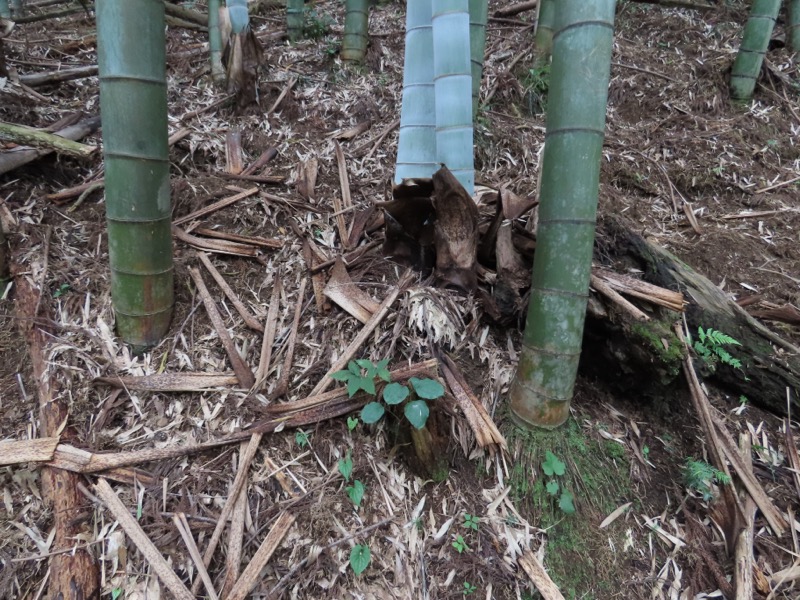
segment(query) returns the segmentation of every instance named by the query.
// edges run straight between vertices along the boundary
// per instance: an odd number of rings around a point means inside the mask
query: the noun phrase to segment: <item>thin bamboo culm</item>
[[[286,4],[287,8],[287,36],[291,42],[296,42],[302,38],[304,26],[304,0],[287,0]]]
[[[470,26],[470,40],[471,62],[472,84],[472,104],[473,118],[478,112],[480,101],[480,94],[486,39],[486,26],[488,14],[488,0],[469,0]]]
[[[224,86],[225,80],[225,71],[222,62],[222,38],[220,28],[220,18],[219,14],[220,4],[220,0],[208,0],[208,21],[211,77],[214,83],[220,87]]]
[[[730,90],[732,99],[739,101],[748,101],[752,97],[778,14],[782,0],[754,0],[748,21],[745,26],[742,40],[739,51],[733,65],[730,80]]]
[[[346,0],[345,4],[346,8],[346,12],[341,57],[343,61],[354,63],[363,63],[368,42],[368,34],[369,4],[368,0]]]
[[[788,11],[788,39],[789,45],[794,55],[794,62],[800,61],[800,0],[789,0]]]
[[[534,38],[534,68],[540,68],[550,63],[553,45],[553,27],[555,16],[555,0],[540,0],[536,30]]]
[[[399,184],[404,178],[429,177],[439,168],[436,162],[436,132],[434,75],[432,56],[433,52],[433,41],[431,21],[432,11],[432,0],[408,0],[407,7],[402,101],[395,178],[395,182]]]

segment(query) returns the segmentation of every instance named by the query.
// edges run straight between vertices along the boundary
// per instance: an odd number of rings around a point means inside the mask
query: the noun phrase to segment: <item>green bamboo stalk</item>
[[[738,101],[747,101],[752,97],[758,77],[780,7],[782,0],[754,0],[749,18],[744,30],[741,46],[733,65],[731,74],[730,85],[731,98]]]
[[[10,0],[9,5],[12,18],[15,17],[21,17],[24,13],[23,4],[22,0]]]
[[[541,0],[540,3],[536,31],[534,39],[534,67],[540,68],[549,63],[552,54],[553,46],[553,27],[556,9],[556,4],[555,0]]]
[[[470,28],[471,69],[472,75],[472,106],[473,120],[478,111],[480,102],[480,91],[486,40],[486,28],[488,13],[488,0],[469,0]]]
[[[368,32],[369,4],[368,0],[346,0],[345,4],[346,8],[346,12],[343,41],[341,53],[341,57],[344,62],[363,63],[368,42]]]
[[[436,161],[435,104],[435,97],[433,61],[433,42],[431,21],[432,11],[431,0],[408,0],[407,7],[403,86],[395,180],[398,184],[403,178],[430,177],[439,167]]]
[[[0,17],[7,19],[11,17],[11,13],[9,5],[7,0],[0,0]]]
[[[208,23],[209,37],[210,59],[210,65],[212,80],[218,87],[224,86],[225,80],[225,72],[222,63],[222,41],[220,27],[219,11],[220,7],[220,0],[208,0]]]
[[[432,10],[433,58],[436,124],[436,161],[446,166],[471,196],[474,191],[473,121],[472,116],[472,72],[470,62],[470,24],[468,0],[432,0]]]
[[[296,42],[302,38],[304,25],[304,0],[287,0],[287,33],[288,37],[291,42]]]
[[[168,329],[173,308],[173,277],[166,90],[164,7],[162,0],[104,0],[96,4],[101,115],[103,128],[106,201],[112,298],[118,335],[137,350],[157,344]]]
[[[797,61],[800,54],[800,0],[789,0],[788,23],[788,39],[790,48],[795,55],[794,60]]]
[[[529,308],[518,368],[510,392],[511,415],[523,426],[555,427],[567,420],[579,360],[589,285],[610,68],[616,0],[560,0],[556,13],[554,43],[547,117],[546,143],[543,160],[540,211]]]
[[[249,18],[247,0],[226,0],[231,27],[232,35],[241,34],[249,25]]]

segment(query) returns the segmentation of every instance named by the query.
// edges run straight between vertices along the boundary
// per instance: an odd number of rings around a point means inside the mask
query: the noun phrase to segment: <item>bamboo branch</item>
[[[87,158],[97,151],[97,146],[89,146],[63,137],[30,127],[8,123],[0,122],[0,139],[10,141],[22,145],[53,150],[60,153],[77,158]]]

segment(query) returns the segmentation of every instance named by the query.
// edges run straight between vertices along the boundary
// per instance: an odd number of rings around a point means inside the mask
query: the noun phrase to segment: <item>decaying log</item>
[[[720,363],[713,369],[696,360],[702,377],[737,395],[745,395],[751,402],[780,415],[787,414],[786,387],[796,391],[791,396],[791,409],[794,414],[800,409],[797,392],[800,388],[800,349],[777,335],[751,316],[708,279],[664,249],[629,230],[620,222],[607,218],[598,239],[608,238],[614,241],[601,251],[643,272],[643,281],[671,290],[683,292],[686,299],[685,316],[689,331],[696,338],[699,327],[717,330],[739,341],[741,345],[727,350],[742,362],[742,370]],[[670,326],[679,316],[677,312],[649,304],[640,306],[653,318],[647,323],[638,323],[623,314],[613,314],[611,318],[597,319],[588,314],[583,352],[583,368],[596,370],[597,375],[609,380],[608,373],[615,373],[614,384],[644,395],[663,396],[664,386],[678,381],[682,357],[680,348]]]
[[[49,149],[18,148],[13,150],[0,153],[0,174],[3,174],[48,154],[53,151]],[[76,140],[81,139],[97,130],[100,125],[100,117],[93,117],[77,124],[66,127],[55,134],[69,140]]]
[[[67,598],[98,598],[100,594],[100,581],[98,565],[92,554],[84,547],[77,547],[76,540],[91,539],[92,507],[80,490],[81,476],[58,468],[46,467],[41,472],[42,498],[51,510],[55,535],[51,548],[55,553],[50,560],[50,576],[48,584],[48,598],[55,600]],[[51,337],[37,323],[46,273],[47,254],[49,247],[49,232],[43,246],[45,264],[40,282],[35,283],[21,271],[28,266],[15,265],[17,287],[16,312],[28,345],[34,379],[37,387],[39,410],[40,432],[43,437],[61,437],[64,441],[74,440],[78,435],[69,422],[69,407],[66,401],[66,394],[59,393],[57,381],[52,372],[48,352]],[[74,548],[74,552],[58,552]]]

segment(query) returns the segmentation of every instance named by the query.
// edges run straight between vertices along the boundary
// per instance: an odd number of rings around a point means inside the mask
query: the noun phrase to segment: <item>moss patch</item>
[[[566,598],[607,598],[617,589],[624,565],[623,548],[624,525],[618,522],[601,531],[598,526],[602,519],[624,502],[632,499],[628,461],[623,447],[617,443],[595,439],[571,418],[565,425],[554,431],[525,431],[510,424],[505,425],[505,434],[515,454],[515,462],[511,476],[512,495],[516,504],[530,523],[547,531],[545,567]],[[567,515],[559,506],[559,496],[548,493],[548,484],[554,480],[573,494],[576,512]],[[549,451],[565,464],[564,475],[547,475],[543,467]]]

